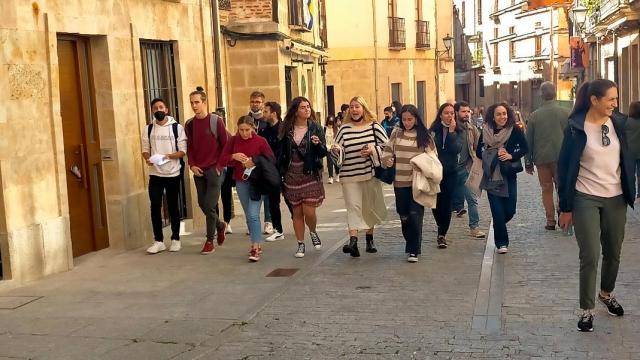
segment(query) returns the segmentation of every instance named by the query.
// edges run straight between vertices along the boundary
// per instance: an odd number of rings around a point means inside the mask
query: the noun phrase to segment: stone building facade
[[[303,96],[309,99],[320,120],[326,115],[325,104],[323,64],[327,54],[324,50],[322,36],[324,32],[324,20],[322,12],[324,0],[315,1],[297,0],[235,0],[220,9],[220,15],[223,38],[222,50],[224,59],[223,74],[225,86],[228,90],[226,94],[228,124],[231,129],[235,129],[235,120],[249,111],[249,96],[255,89],[264,92],[268,101],[276,101],[283,106],[283,117],[290,100],[298,96]]]
[[[438,103],[454,99],[454,88],[453,49],[447,54],[442,39],[454,32],[451,25],[452,3],[448,1],[418,0],[412,1],[394,1],[373,0],[369,1],[330,1],[326,5],[329,58],[327,68],[327,85],[328,111],[334,114],[340,111],[340,105],[358,94],[365,98],[374,112],[382,119],[384,107],[389,106],[394,99],[404,104],[411,103],[419,108],[427,122],[431,122],[437,111]]]
[[[182,123],[192,115],[187,94],[201,84],[214,99],[215,95],[211,3],[202,0],[3,0],[0,5],[3,20],[0,24],[0,131],[3,135],[0,142],[0,251],[2,262],[2,283],[19,283],[73,268],[74,257],[104,248],[121,249],[138,248],[151,240],[146,166],[141,158],[141,133],[149,119],[148,106],[150,98],[161,96],[168,100],[173,115]],[[183,215],[200,223],[191,198],[191,181],[187,181],[183,197]]]

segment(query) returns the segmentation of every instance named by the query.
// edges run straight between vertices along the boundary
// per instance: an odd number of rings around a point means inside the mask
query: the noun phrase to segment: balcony
[[[473,67],[482,67],[483,65],[484,60],[484,56],[482,48],[479,48],[472,52],[471,59],[472,68]]]
[[[599,8],[599,18],[604,19],[615,12],[617,12],[621,7],[629,5],[629,0],[601,0]]]
[[[406,49],[406,43],[405,36],[406,38],[405,23],[405,19],[397,17],[388,17],[389,25],[389,49]]]
[[[417,20],[416,23],[416,49],[426,49],[430,48],[430,42],[429,21]]]

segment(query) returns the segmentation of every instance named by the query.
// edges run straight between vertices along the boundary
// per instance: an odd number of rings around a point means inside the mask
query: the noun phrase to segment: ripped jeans
[[[406,242],[405,253],[418,255],[421,254],[422,233],[424,212],[424,207],[413,200],[412,187],[394,187],[396,206],[396,210],[400,217],[403,237],[404,237]]]

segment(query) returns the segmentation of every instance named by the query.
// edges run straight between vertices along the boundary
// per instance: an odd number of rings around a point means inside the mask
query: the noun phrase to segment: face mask
[[[166,113],[162,111],[157,111],[153,113],[154,118],[158,121],[163,121],[165,119],[166,115]]]

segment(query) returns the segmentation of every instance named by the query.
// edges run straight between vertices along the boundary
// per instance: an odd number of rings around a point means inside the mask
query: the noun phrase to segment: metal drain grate
[[[265,276],[268,277],[289,277],[295,274],[299,269],[297,268],[277,268]]]

